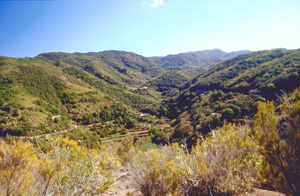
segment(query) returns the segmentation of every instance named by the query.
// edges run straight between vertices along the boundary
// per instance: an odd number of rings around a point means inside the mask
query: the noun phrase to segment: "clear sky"
[[[162,56],[184,52],[218,48],[224,51],[229,52],[243,49],[256,50],[279,48],[300,49],[300,0],[38,0],[24,1],[9,0],[5,1],[0,0],[0,55],[14,57],[32,57],[45,52],[96,52],[106,50],[123,50],[137,53],[146,56]]]

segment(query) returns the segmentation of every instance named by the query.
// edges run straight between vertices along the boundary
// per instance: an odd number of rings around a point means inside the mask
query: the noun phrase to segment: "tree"
[[[234,118],[234,113],[232,109],[231,108],[227,108],[223,110],[222,113],[222,118],[228,120],[228,121],[232,120],[233,116]]]
[[[136,119],[131,118],[130,117],[126,123],[126,128],[130,129],[135,127],[135,126],[137,123]]]
[[[228,108],[230,108],[234,111],[234,115],[237,116],[241,113],[241,111],[240,107],[237,106],[233,104],[229,104]]]
[[[220,120],[217,114],[216,113],[213,117],[212,122],[212,127],[215,128],[220,125]]]

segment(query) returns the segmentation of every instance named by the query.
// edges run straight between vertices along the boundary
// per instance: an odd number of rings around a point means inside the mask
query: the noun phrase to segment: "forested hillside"
[[[174,95],[175,92],[178,92],[179,87],[183,84],[187,82],[214,65],[227,59],[235,57],[241,54],[245,54],[251,51],[244,50],[228,53],[222,51],[218,49],[208,50],[193,52],[182,53],[175,55],[170,55],[163,57],[149,57],[157,66],[161,67],[166,70],[171,70],[169,71],[165,71],[157,75],[154,79],[149,82],[149,86],[154,87],[157,91],[162,92],[166,96]]]

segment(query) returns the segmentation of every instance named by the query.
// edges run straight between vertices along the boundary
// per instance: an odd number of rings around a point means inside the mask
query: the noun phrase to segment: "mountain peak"
[[[248,50],[238,51],[229,53],[225,52],[220,49],[216,48],[216,49],[207,50],[192,52],[181,53],[173,55],[168,55],[164,57],[150,57],[149,59],[153,61],[155,63],[163,68],[171,70],[174,69],[187,69],[203,67],[210,67],[224,60],[235,57],[241,54],[244,54],[249,52]]]

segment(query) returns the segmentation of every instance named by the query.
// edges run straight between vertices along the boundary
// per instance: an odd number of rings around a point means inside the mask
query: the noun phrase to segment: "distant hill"
[[[182,53],[174,55],[170,55],[163,57],[149,57],[150,61],[151,60],[159,66],[165,69],[172,70],[178,70],[195,68],[206,67],[211,67],[216,64],[224,60],[235,57],[241,54],[245,54],[251,51],[247,50],[243,50],[229,53],[222,51],[219,49],[215,49],[213,50],[208,50],[193,52]]]
[[[82,68],[84,70],[96,76],[105,80],[110,83],[115,83],[138,84],[142,81],[147,80],[146,75],[147,75],[151,78],[150,76],[155,76],[163,70],[148,59],[140,55],[134,53],[122,51],[111,51],[105,51],[96,53],[92,52],[88,53],[75,53],[71,54],[65,53],[44,53],[37,56],[39,58],[46,61],[52,63],[57,66],[71,65]]]
[[[211,50],[207,50],[201,51],[191,52],[189,53],[194,53],[202,57],[212,58],[215,57],[219,57],[223,59],[227,59],[235,57],[239,55],[248,53],[251,51],[249,50],[245,50],[235,51],[228,53],[223,51],[219,49],[215,49]]]

